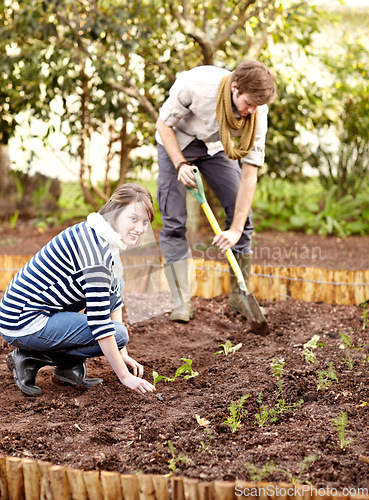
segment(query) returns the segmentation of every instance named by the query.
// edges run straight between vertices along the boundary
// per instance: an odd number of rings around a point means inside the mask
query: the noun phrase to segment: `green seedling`
[[[243,410],[242,408],[247,399],[251,396],[249,395],[244,395],[236,402],[232,402],[228,408],[230,412],[230,416],[226,419],[225,423],[231,428],[232,433],[236,433],[241,426],[241,419],[246,416],[247,416],[248,412],[247,410]]]
[[[281,359],[278,361],[273,358],[271,365],[273,374],[277,380],[280,380],[282,377],[285,364],[285,363],[284,359]]]
[[[168,467],[171,471],[175,472],[178,468],[176,464],[181,463],[188,465],[194,465],[194,462],[186,455],[184,455],[184,456],[180,454],[176,457],[175,453],[175,449],[173,445],[170,441],[167,442],[168,446],[170,450],[172,456],[168,461]]]
[[[18,220],[19,215],[19,211],[17,209],[12,216],[10,216],[9,220],[10,228],[13,229],[15,228]]]
[[[298,402],[291,405],[287,405],[284,395],[282,377],[285,364],[285,361],[282,359],[278,361],[273,359],[271,363],[272,371],[277,381],[278,390],[276,392],[277,402],[273,408],[270,408],[261,404],[262,398],[262,393],[259,394],[258,399],[260,409],[260,413],[255,415],[256,420],[253,422],[261,427],[268,425],[277,421],[276,415],[280,414],[286,411],[294,411],[300,408],[304,402],[301,398]]]
[[[338,381],[338,379],[333,367],[333,362],[331,362],[330,361],[328,370],[319,371],[317,372],[318,378],[317,390],[319,390],[326,387],[330,387],[333,381]]]
[[[362,350],[365,344],[363,344],[356,346],[353,342],[350,336],[340,332],[341,342],[339,348],[346,351],[346,356],[342,358],[342,363],[347,365],[351,371],[357,366],[355,365],[357,358],[358,351]]]
[[[178,376],[183,375],[184,380],[185,379],[189,379],[195,377],[199,375],[199,373],[195,371],[193,371],[192,366],[193,361],[191,359],[181,358],[180,357],[180,361],[184,361],[184,364],[178,368],[174,377],[174,378],[173,382]]]
[[[204,441],[200,441],[201,447],[202,447],[202,451],[209,453],[210,455],[217,454],[217,452],[211,450],[211,443],[213,439],[213,435],[211,429],[207,428],[204,428],[204,432],[207,437],[208,444],[205,444]]]
[[[338,432],[338,436],[340,441],[340,447],[342,451],[343,451],[350,446],[354,439],[352,438],[347,437],[346,432],[346,428],[348,424],[348,420],[347,413],[345,412],[341,412],[337,418],[333,419],[332,418],[332,422],[337,432]]]
[[[159,381],[164,380],[166,382],[171,380],[170,378],[162,375],[159,375],[158,372],[154,371],[153,370],[152,374],[154,382],[153,383],[155,387],[156,385]]]
[[[218,346],[222,348],[223,349],[214,353],[217,354],[222,354],[226,356],[229,354],[233,354],[234,353],[242,347],[242,343],[236,344],[238,345],[233,346],[231,341],[228,340],[224,343],[226,344],[221,344]]]
[[[273,359],[271,364],[273,373],[277,380],[277,384],[278,390],[276,393],[277,397],[279,397],[275,406],[277,413],[281,413],[284,411],[288,411],[295,410],[299,409],[302,405],[304,401],[302,399],[295,403],[291,405],[287,405],[284,397],[282,377],[285,364],[285,362],[282,358],[279,362]]]
[[[251,463],[245,463],[245,465],[247,469],[250,476],[251,481],[255,482],[259,482],[263,480],[263,479],[267,479],[268,475],[276,470],[273,460],[267,462],[262,468],[258,468],[258,467]]]
[[[277,421],[278,419],[276,415],[277,413],[275,408],[270,408],[266,405],[262,405],[262,400],[263,394],[261,391],[258,395],[257,401],[259,405],[260,413],[255,414],[254,424],[260,426],[258,427],[263,427],[268,426]]]
[[[325,343],[319,342],[320,337],[319,335],[315,335],[311,338],[312,339],[303,345],[303,350],[301,356],[303,356],[306,362],[309,363],[317,363],[317,358],[314,352],[313,351],[318,347],[324,347]]]
[[[195,377],[199,375],[199,372],[193,371],[192,366],[192,360],[185,358],[180,358],[180,361],[184,361],[185,363],[177,369],[175,374],[172,378],[160,375],[155,371],[152,372],[154,383],[154,387],[159,381],[164,380],[164,382],[173,382],[181,375],[183,375],[183,379],[187,380],[188,379]]]
[[[306,468],[308,464],[317,460],[320,458],[316,455],[311,455],[309,456],[304,458],[303,460],[300,464],[300,471],[297,477],[294,476],[289,472],[285,470],[277,468],[275,468],[275,471],[281,472],[287,475],[292,485],[305,483],[306,484],[311,484],[311,482],[307,480],[303,481],[302,482],[301,477]]]

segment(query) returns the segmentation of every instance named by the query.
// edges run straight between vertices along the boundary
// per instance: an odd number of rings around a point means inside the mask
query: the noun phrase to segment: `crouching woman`
[[[154,386],[143,378],[143,366],[129,356],[126,347],[128,336],[127,329],[122,323],[122,302],[123,270],[120,258],[120,251],[138,244],[154,216],[153,202],[149,190],[134,184],[125,184],[117,189],[106,204],[96,213],[90,214],[85,221],[63,231],[42,248],[15,276],[8,287],[0,304],[0,332],[5,341],[16,348],[7,356],[7,362],[21,391],[26,395],[35,396],[42,394],[42,389],[35,384],[37,371],[44,366],[54,366],[54,380],[83,388],[88,388],[102,382],[99,378],[86,378],[86,359],[104,355],[123,385],[141,394],[155,390]]]

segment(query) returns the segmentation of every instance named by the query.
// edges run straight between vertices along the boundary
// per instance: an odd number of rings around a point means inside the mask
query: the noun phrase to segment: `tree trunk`
[[[7,192],[9,184],[10,161],[9,156],[9,149],[8,145],[0,144],[0,196]]]
[[[128,134],[127,131],[127,123],[126,116],[122,115],[123,122],[120,134],[120,145],[121,143],[120,151],[120,155],[119,162],[120,166],[119,173],[119,177],[117,187],[121,186],[125,181],[129,167],[130,163],[130,152],[134,149],[139,145],[139,141],[137,136]]]

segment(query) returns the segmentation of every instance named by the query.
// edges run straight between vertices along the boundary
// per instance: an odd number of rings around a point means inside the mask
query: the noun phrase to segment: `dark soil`
[[[52,368],[42,368],[36,381],[45,393],[37,398],[26,397],[18,389],[4,359],[11,349],[0,341],[0,389],[1,393],[0,432],[0,454],[36,458],[87,470],[100,469],[131,473],[141,472],[167,474],[172,456],[169,445],[173,445],[177,469],[173,474],[209,480],[254,479],[246,463],[252,464],[260,470],[273,460],[274,466],[262,479],[274,482],[292,480],[309,481],[317,487],[344,488],[369,488],[369,465],[362,457],[369,457],[368,427],[369,423],[369,329],[361,306],[340,306],[293,301],[279,302],[260,301],[268,309],[269,336],[261,337],[251,332],[247,322],[239,316],[228,311],[226,296],[210,299],[194,298],[196,317],[189,325],[171,324],[167,314],[128,326],[130,334],[129,353],[145,365],[145,377],[152,382],[152,370],[171,378],[182,363],[179,358],[190,358],[199,375],[185,381],[181,376],[174,382],[158,382],[156,392],[142,397],[121,385],[104,358],[88,360],[88,376],[102,376],[104,383],[84,392],[72,387],[56,385],[52,380]],[[318,267],[352,268],[368,267],[368,238],[351,240],[346,248],[346,240],[319,239],[326,258]],[[300,409],[282,412],[275,423],[260,428],[255,422],[259,411],[258,396],[262,391],[262,404],[272,408],[277,404],[277,380],[271,369],[272,359],[285,361],[282,378],[283,394],[287,405],[295,405],[300,399],[304,401]],[[234,434],[225,422],[230,413],[228,407],[244,395],[250,395],[243,406],[248,413],[242,417],[240,429]],[[7,235],[18,239],[0,247],[2,253],[34,254],[40,239],[23,241],[19,236]],[[325,346],[316,348],[317,364],[307,363],[302,355],[303,345],[317,333]],[[352,443],[341,449],[338,433],[331,421],[344,411],[348,418],[346,437],[353,438]],[[327,370],[331,361],[338,379],[331,386],[317,390],[318,371]],[[271,248],[288,240],[303,243],[296,235],[272,235],[256,235]],[[227,339],[234,345],[242,343],[241,349],[227,356],[214,354]],[[348,335],[357,349],[341,350],[340,332]],[[209,421],[208,432],[196,421],[195,414]],[[355,365],[350,368],[344,360],[350,353]],[[308,457],[315,457],[303,468],[302,463]],[[305,245],[314,244],[306,237]]]

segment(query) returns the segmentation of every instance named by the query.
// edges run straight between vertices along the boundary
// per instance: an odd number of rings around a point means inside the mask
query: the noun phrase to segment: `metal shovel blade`
[[[241,299],[240,303],[243,314],[245,316],[251,327],[252,331],[260,335],[267,335],[270,330],[267,322],[254,295],[250,292],[246,293],[243,290],[241,293]]]

